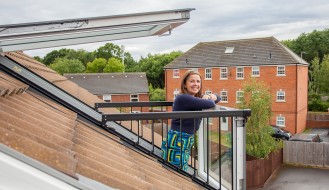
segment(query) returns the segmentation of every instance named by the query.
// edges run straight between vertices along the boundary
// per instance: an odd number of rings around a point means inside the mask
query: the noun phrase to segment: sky
[[[190,13],[190,20],[172,31],[171,35],[163,37],[154,36],[148,37],[119,40],[78,45],[25,51],[29,56],[38,56],[43,57],[52,50],[64,48],[79,49],[83,49],[87,51],[93,51],[107,43],[110,42],[120,46],[124,45],[126,51],[130,53],[135,60],[137,60],[150,54],[168,53],[179,50],[185,52],[200,42],[232,40],[266,37],[272,36],[280,40],[294,39],[303,33],[308,33],[314,30],[323,30],[329,28],[329,0],[323,0],[231,0],[227,1],[219,0],[91,0],[20,0],[0,0],[0,25],[45,21],[116,15],[179,9],[194,8]]]

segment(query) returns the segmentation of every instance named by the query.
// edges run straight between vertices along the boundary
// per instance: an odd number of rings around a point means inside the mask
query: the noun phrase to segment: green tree
[[[102,58],[97,58],[92,61],[93,62],[88,62],[87,64],[86,73],[102,73],[103,71],[103,70],[107,64],[107,63],[106,59]]]
[[[92,62],[93,61],[95,57],[93,52],[89,52],[85,50],[81,49],[76,50],[70,49],[69,50],[66,56],[65,57],[69,59],[77,59],[81,61],[84,64],[85,68],[88,62]]]
[[[65,58],[58,58],[54,60],[54,63],[49,66],[58,73],[62,75],[65,73],[79,73],[84,72],[85,68],[83,64],[79,60],[75,59],[70,59],[72,60]]]
[[[328,94],[329,92],[329,54],[325,55],[320,67],[319,72],[319,74],[317,78],[319,85],[319,93],[326,94]]]
[[[270,153],[280,148],[283,144],[281,140],[277,141],[270,135],[274,132],[269,125],[269,123],[271,116],[271,96],[269,87],[265,85],[263,81],[258,81],[254,78],[250,78],[252,79],[244,84],[243,92],[244,94],[240,98],[239,108],[244,109],[248,108],[251,109],[251,115],[248,119],[246,126],[246,151],[248,155],[258,158],[265,158]]]
[[[153,55],[149,53],[147,58],[142,57],[140,61],[139,62],[139,67],[138,71],[142,72],[146,72],[146,75],[148,79],[148,82],[155,88],[159,88],[163,89],[164,87],[164,71],[163,67],[168,64],[176,58],[182,54],[182,52],[180,51],[174,51],[168,54],[157,54]]]
[[[38,56],[34,56],[33,58],[39,62],[43,63],[43,59],[42,58]]]
[[[319,84],[318,80],[320,72],[320,64],[319,59],[320,58],[316,57],[311,61],[309,68],[310,66],[309,75],[308,90],[310,94],[317,94],[319,89]]]
[[[103,68],[103,72],[107,73],[116,72],[124,72],[124,66],[121,61],[116,58],[113,57],[109,59],[104,69]]]
[[[289,40],[282,41],[283,43],[298,55],[301,55],[301,52],[306,52],[307,54],[303,57],[306,61],[310,62],[312,60],[316,57],[319,57],[320,63],[321,63],[323,59],[325,54],[329,54],[329,29],[324,29],[323,31],[319,31],[315,30],[310,33],[302,33],[297,39]]]
[[[59,50],[54,50],[47,54],[43,59],[43,64],[48,65],[52,64],[53,62],[54,64],[55,59],[58,58],[62,58],[66,57],[66,56],[69,52],[71,50],[67,49],[64,48]]]
[[[165,101],[165,90],[163,89],[158,88],[154,89],[151,84],[150,86],[149,84],[150,100],[151,101]]]
[[[114,57],[121,60],[122,55],[123,51],[119,46],[112,43],[106,43],[105,45],[98,48],[94,53],[95,57],[98,58],[103,58],[107,60],[110,58]]]

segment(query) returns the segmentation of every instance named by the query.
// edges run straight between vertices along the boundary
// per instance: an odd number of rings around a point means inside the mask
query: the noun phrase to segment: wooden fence
[[[282,150],[278,151],[279,152],[269,154],[268,158],[264,159],[261,159],[247,160],[246,165],[246,181],[247,189],[253,189],[262,188],[267,180],[269,179],[275,170],[279,168],[282,164],[283,151]]]
[[[283,156],[283,162],[286,164],[302,165],[307,166],[326,168],[329,168],[329,143],[308,142],[294,141],[284,141]]]

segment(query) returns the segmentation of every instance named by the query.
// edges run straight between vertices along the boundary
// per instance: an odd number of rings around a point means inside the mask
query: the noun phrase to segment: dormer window
[[[225,52],[223,53],[228,54],[232,54],[234,50],[234,47],[226,47]]]

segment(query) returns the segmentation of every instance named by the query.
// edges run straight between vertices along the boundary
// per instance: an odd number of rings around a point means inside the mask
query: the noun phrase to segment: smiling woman
[[[162,145],[162,155],[165,160],[178,167],[182,167],[183,170],[187,170],[189,155],[190,157],[190,150],[194,143],[194,136],[195,132],[199,129],[200,123],[200,118],[196,118],[194,119],[173,119],[171,123],[171,128],[168,132],[167,138],[164,138]],[[181,94],[176,97],[173,106],[173,111],[200,111],[203,109],[208,109],[216,106],[214,105],[219,102],[221,98],[216,94],[201,95],[202,87],[201,76],[199,72],[193,71],[188,71],[184,76],[181,82]]]

